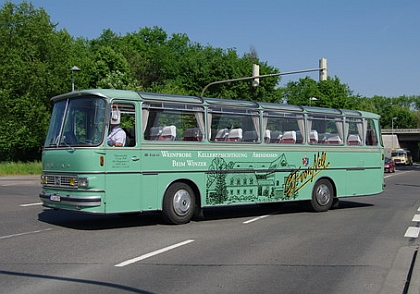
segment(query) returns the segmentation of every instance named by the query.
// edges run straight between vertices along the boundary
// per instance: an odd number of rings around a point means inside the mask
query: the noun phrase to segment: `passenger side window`
[[[276,144],[276,143],[289,144],[301,144],[306,141],[303,135],[301,135],[305,133],[304,124],[304,120],[303,115],[291,113],[269,112],[265,112],[264,123],[266,125],[264,133],[265,137],[264,139],[265,143]]]
[[[362,119],[358,118],[354,118],[348,117],[346,119],[347,139],[347,145],[352,146],[358,146],[363,145],[363,123]]]
[[[209,120],[210,128],[210,140],[214,142],[237,142],[256,143],[260,142],[259,134],[260,132],[259,113],[255,111],[249,111],[238,109],[228,109],[214,108],[210,110]]]
[[[173,103],[150,103],[143,106],[142,114],[143,116],[143,134],[145,140],[154,141],[194,141],[199,142],[204,140],[205,129],[204,116],[204,110],[201,106],[188,105],[184,105]]]
[[[309,139],[309,144],[318,144],[339,145],[343,144],[344,132],[343,127],[343,123],[342,118],[338,116],[320,115],[314,115],[308,117],[308,128],[310,128]]]

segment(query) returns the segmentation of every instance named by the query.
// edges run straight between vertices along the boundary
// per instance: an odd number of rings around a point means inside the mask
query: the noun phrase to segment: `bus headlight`
[[[78,181],[78,186],[81,187],[85,188],[89,186],[89,183],[88,178],[79,178]]]

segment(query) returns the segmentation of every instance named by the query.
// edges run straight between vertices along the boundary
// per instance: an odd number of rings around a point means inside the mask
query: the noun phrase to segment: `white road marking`
[[[398,169],[396,173],[392,173],[385,175],[384,174],[384,178],[390,178],[388,177],[398,176],[409,172],[411,171],[400,171]]]
[[[21,207],[26,207],[33,206],[42,205],[42,202],[37,202],[39,203],[31,203],[18,205]]]
[[[411,238],[417,238],[419,236],[420,228],[418,227],[408,227],[408,228],[404,236],[404,237]]]
[[[43,232],[51,230],[51,228],[49,228],[47,229],[34,231],[21,233],[4,236],[1,236],[0,239],[5,239],[9,238],[22,236],[32,234]]]
[[[270,215],[262,215],[264,216],[260,216],[250,220],[243,222],[243,224],[248,224],[259,220],[265,218],[269,216]]]
[[[130,264],[140,261],[159,254],[176,248],[190,243],[195,241],[193,240],[187,240],[164,248],[148,253],[132,259],[125,261],[115,265],[117,267],[123,267]]]

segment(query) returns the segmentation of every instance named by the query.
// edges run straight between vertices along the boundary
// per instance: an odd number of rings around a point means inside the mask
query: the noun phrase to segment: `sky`
[[[352,90],[353,94],[368,97],[378,96],[392,97],[420,95],[420,0],[240,0],[113,0],[30,0],[36,8],[43,7],[50,16],[51,21],[58,24],[57,29],[66,29],[71,36],[92,39],[98,38],[106,28],[122,36],[135,32],[144,27],[161,27],[168,35],[177,34],[186,34],[192,42],[224,49],[236,49],[240,57],[254,49],[257,53],[259,60],[284,72],[318,68],[320,58],[326,58],[328,63],[328,76],[337,77]],[[295,81],[308,76],[318,81],[318,72],[284,76],[281,79],[280,86],[284,86],[290,81]],[[12,3],[20,4],[21,0],[13,0]]]

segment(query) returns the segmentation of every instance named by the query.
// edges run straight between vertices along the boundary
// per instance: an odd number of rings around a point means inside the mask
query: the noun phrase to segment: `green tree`
[[[304,105],[310,105],[310,98],[313,97],[318,99],[311,102],[312,106],[316,106],[336,108],[352,108],[356,102],[357,98],[353,96],[353,94],[348,85],[342,83],[338,77],[333,78],[329,78],[325,81],[318,82],[309,77],[299,79],[297,82],[290,82],[281,90],[282,99],[286,100],[289,104]]]
[[[67,58],[71,44],[71,39],[65,31],[57,31],[46,12],[42,9],[35,9],[32,5],[25,2],[18,5],[6,2],[0,11],[0,57],[0,73],[2,77],[0,85],[2,107],[5,114],[2,118],[4,129],[0,134],[0,160],[28,160],[39,158],[41,145],[44,139],[48,125],[50,105],[49,98],[54,95],[62,93],[65,83],[64,76],[68,76]]]
[[[112,40],[113,46],[119,46],[130,66],[137,83],[147,91],[193,95],[200,95],[204,87],[211,82],[249,76],[251,75],[252,63],[259,63],[261,67],[261,74],[277,72],[278,70],[258,60],[253,54],[246,54],[242,57],[238,56],[236,50],[230,49],[214,48],[210,46],[203,46],[198,43],[192,43],[185,34],[174,34],[170,36],[159,27],[141,29],[136,33],[128,34],[121,38],[121,42],[116,42],[116,36],[108,31],[106,40]],[[251,88],[251,81],[243,82],[228,83],[210,87],[204,95],[212,97],[221,97],[235,99],[266,101],[277,101],[278,97],[275,88],[279,80],[278,77],[264,79],[261,83],[261,87]]]
[[[256,49],[252,48],[241,57],[234,48],[223,49],[192,42],[185,33],[168,35],[161,27],[144,27],[133,33],[121,36],[106,28],[98,39],[72,38],[65,29],[57,31],[56,24],[51,22],[48,14],[42,9],[36,9],[26,1],[17,5],[7,1],[0,10],[0,73],[2,77],[0,81],[0,104],[3,108],[2,119],[4,129],[0,135],[0,161],[40,159],[40,150],[47,131],[51,108],[50,98],[54,96],[71,90],[71,67],[75,65],[82,69],[74,75],[75,89],[98,88],[114,88],[200,96],[205,86],[212,82],[251,76],[252,64],[260,64],[260,75],[279,73],[278,69],[258,59]],[[319,82],[307,77],[289,83],[284,87],[278,87],[280,76],[260,79],[259,87],[253,87],[251,80],[218,84],[208,87],[203,96],[279,103],[284,102],[301,105],[308,105],[311,97],[316,97],[313,106],[366,110],[380,114],[382,127],[388,127],[393,117],[397,117],[397,127],[408,128],[420,126],[420,96],[403,96],[392,98],[377,96],[370,98],[354,95],[348,86],[335,77]]]
[[[109,73],[103,78],[97,82],[97,88],[112,89],[133,90],[140,90],[140,88],[136,83],[136,81],[132,80],[130,76],[126,73],[124,73],[118,70],[116,70]]]

